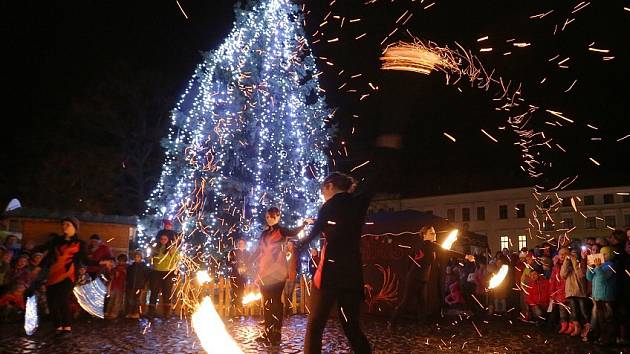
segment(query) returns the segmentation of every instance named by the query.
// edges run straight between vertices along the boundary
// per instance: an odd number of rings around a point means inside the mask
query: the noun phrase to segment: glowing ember
[[[260,300],[262,297],[261,293],[259,292],[251,292],[253,293],[248,293],[248,294],[244,296],[242,301],[243,305],[246,305],[254,301]]]
[[[217,313],[211,301],[210,297],[205,297],[192,315],[191,320],[192,325],[200,341],[201,345],[207,353],[243,353],[236,343],[228,333],[223,322]]]
[[[426,44],[418,40],[414,43],[399,42],[386,48],[381,58],[383,70],[396,70],[416,72],[428,75],[435,69],[442,70],[446,68],[451,69],[456,69],[458,65],[448,49],[439,47],[430,43]]]
[[[507,275],[509,269],[508,265],[502,265],[498,273],[492,276],[489,282],[489,284],[488,289],[492,289],[495,288],[500,285]]]
[[[455,230],[451,231],[447,237],[443,242],[441,246],[442,248],[447,249],[451,249],[452,246],[455,241],[457,240],[458,236],[458,229],[453,229]]]

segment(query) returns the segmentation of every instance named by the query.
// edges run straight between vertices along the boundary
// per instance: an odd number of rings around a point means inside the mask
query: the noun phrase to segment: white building
[[[486,235],[492,251],[495,252],[505,247],[514,250],[524,247],[532,247],[548,239],[564,234],[572,238],[576,238],[608,236],[612,229],[630,227],[630,186],[558,191],[537,196],[530,187],[405,199],[390,198],[374,200],[370,207],[370,212],[403,210],[408,209],[431,212],[474,232]],[[548,214],[542,211],[543,206],[550,209]],[[572,205],[572,197],[577,213]]]

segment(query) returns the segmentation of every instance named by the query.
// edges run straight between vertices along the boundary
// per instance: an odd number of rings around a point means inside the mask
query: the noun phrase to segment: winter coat
[[[586,273],[586,279],[592,282],[592,298],[596,301],[616,301],[616,290],[617,286],[616,281],[616,274],[611,261],[607,261],[600,266],[588,269]]]
[[[54,285],[68,279],[74,284],[76,280],[77,269],[80,264],[86,264],[87,260],[86,247],[84,242],[75,235],[66,240],[63,235],[54,238],[49,242],[47,247],[48,251],[42,263],[42,268],[47,270],[48,280],[47,285]]]
[[[125,291],[125,283],[127,275],[127,264],[119,264],[112,270],[112,279],[110,285],[111,291]]]
[[[562,265],[560,272],[560,276],[565,280],[565,297],[587,297],[587,289],[583,271],[580,265],[574,257],[567,257]]]
[[[288,268],[286,254],[286,238],[296,236],[305,226],[305,225],[292,229],[287,229],[277,224],[268,228],[262,232],[255,258],[257,259],[258,271],[256,278],[263,286],[274,284],[281,282],[285,282],[288,276]]]
[[[250,268],[251,254],[246,250],[234,249],[228,253],[227,266],[229,267],[229,271],[230,277],[236,278],[239,277],[247,277]]]
[[[177,250],[172,248],[174,245],[170,248],[167,246],[159,245],[154,254],[152,258],[152,266],[155,271],[166,272],[172,271],[176,268],[179,258],[179,254]]]
[[[102,243],[94,250],[88,250],[88,258],[87,273],[99,273],[101,265],[98,263],[106,258],[110,258],[113,257],[111,249],[107,244]]]
[[[566,295],[565,291],[566,287],[566,279],[560,276],[561,268],[562,267],[560,264],[556,264],[552,270],[551,276],[549,280],[550,284],[550,292],[551,299],[558,303],[564,303],[566,300]],[[563,263],[570,262],[567,257]]]
[[[288,272],[288,276],[287,280],[290,281],[295,281],[297,277],[299,261],[299,255],[295,249],[291,252],[287,250],[287,258]]]
[[[549,281],[542,276],[540,276],[535,282],[531,279],[527,279],[525,285],[526,294],[525,295],[525,300],[527,304],[531,306],[536,305],[543,306],[547,306],[549,302],[550,296],[550,288]]]
[[[149,269],[145,262],[140,262],[135,262],[131,264],[127,267],[126,282],[128,290],[133,289],[134,291],[138,289],[144,289],[148,281],[149,275]]]

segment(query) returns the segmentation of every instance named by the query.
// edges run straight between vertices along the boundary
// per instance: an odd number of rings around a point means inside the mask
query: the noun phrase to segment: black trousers
[[[283,313],[283,309],[282,296],[285,283],[283,282],[278,282],[278,283],[266,285],[260,288],[264,306],[264,319],[265,333],[268,334],[273,333],[277,334],[281,333]]]
[[[309,307],[310,312],[308,318],[304,349],[305,354],[321,353],[323,331],[324,331],[330,312],[336,302],[339,312],[338,316],[345,334],[349,341],[352,348],[355,353],[360,354],[371,353],[371,349],[369,341],[361,329],[359,321],[360,307],[362,299],[358,294],[350,293],[339,290],[326,290],[318,289],[314,286],[312,286]]]
[[[402,298],[399,304],[393,312],[391,319],[391,323],[396,323],[403,312],[407,311],[410,306],[416,305],[417,320],[422,322],[426,320],[427,315],[429,314],[428,303],[428,283],[419,281],[412,276],[407,275],[405,283]]]
[[[242,303],[243,296],[246,282],[246,278],[237,274],[236,276],[230,276],[230,286],[232,293],[232,306],[237,309],[242,309],[243,306]]]
[[[55,327],[67,327],[71,326],[71,322],[72,316],[69,304],[72,296],[73,296],[73,283],[68,277],[61,282],[47,286],[47,299],[51,318]]]
[[[160,271],[152,270],[150,274],[150,289],[151,291],[149,305],[156,305],[158,298],[159,294],[162,293],[161,304],[165,306],[170,304],[170,300],[172,289],[173,283],[172,279],[173,275],[172,272],[164,271]]]
[[[140,288],[136,289],[136,288],[131,287],[126,290],[126,298],[125,296],[126,304],[126,314],[138,314],[140,309],[141,301],[141,295],[144,288]]]

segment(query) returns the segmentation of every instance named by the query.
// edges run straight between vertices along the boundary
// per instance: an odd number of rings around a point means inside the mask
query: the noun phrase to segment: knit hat
[[[172,221],[168,219],[164,219],[162,220],[164,227],[170,226],[173,226]]]
[[[69,216],[62,219],[62,222],[66,222],[65,221],[72,223],[74,227],[78,234],[80,223],[78,219],[76,217],[72,216]]]

